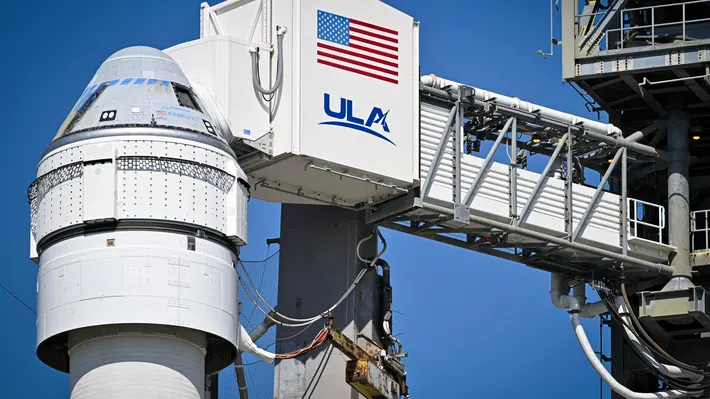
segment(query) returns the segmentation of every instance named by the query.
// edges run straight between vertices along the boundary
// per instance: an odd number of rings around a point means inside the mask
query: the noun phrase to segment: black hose
[[[265,89],[261,87],[258,66],[258,56],[255,51],[251,53],[252,69],[252,82],[255,89],[260,93],[264,95],[273,95],[280,87],[283,80],[283,57],[284,59],[283,50],[283,39],[285,32],[281,34],[277,34],[277,52],[278,52],[276,81],[271,89]]]
[[[626,306],[629,311],[629,315],[637,329],[645,339],[650,346],[655,348],[659,353],[671,363],[681,368],[701,374],[710,376],[710,374],[705,374],[703,369],[690,365],[689,365],[674,358],[660,347],[647,333],[643,328],[640,322],[633,311],[627,295],[625,284],[623,282],[620,284],[622,297]]]

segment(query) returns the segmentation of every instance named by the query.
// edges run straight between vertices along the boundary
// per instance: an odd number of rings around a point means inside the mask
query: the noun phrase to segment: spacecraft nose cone
[[[92,82],[94,84],[107,81],[110,82],[115,79],[124,79],[130,77],[143,77],[147,79],[153,78],[177,83],[186,86],[190,85],[183,72],[175,61],[168,55],[162,51],[151,47],[143,46],[133,46],[119,50],[106,59],[99,68]]]
[[[169,55],[155,48],[143,46],[133,46],[117,51],[104,61],[60,128],[46,152],[77,141],[107,136],[143,135],[147,134],[177,137],[205,143],[218,147],[233,155],[225,137],[232,137],[224,128],[225,124],[215,122],[208,109],[193,89],[191,84],[179,66]]]
[[[151,58],[160,59],[175,63],[171,57],[162,51],[152,47],[144,46],[130,46],[122,49],[114,53],[106,59],[106,62],[122,59],[141,58]]]

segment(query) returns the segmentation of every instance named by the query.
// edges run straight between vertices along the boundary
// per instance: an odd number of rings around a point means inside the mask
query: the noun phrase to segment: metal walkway
[[[423,85],[421,91],[420,149],[421,185],[406,195],[379,205],[368,213],[369,222],[380,224],[392,229],[473,250],[542,269],[590,279],[615,274],[624,266],[626,275],[640,273],[650,277],[671,272],[666,260],[674,248],[665,244],[665,210],[661,206],[629,198],[626,194],[626,172],[628,159],[632,157],[635,162],[663,162],[664,153],[626,139],[613,126],[575,117],[502,96],[496,97],[485,91],[444,81],[443,87],[435,88]],[[527,157],[532,153],[546,155],[547,162],[541,174],[526,169]],[[582,159],[585,167],[599,170],[602,176],[597,187],[584,186]],[[506,145],[508,165],[492,161],[495,153]],[[485,141],[488,153],[479,152]],[[608,183],[614,192],[604,189]]]

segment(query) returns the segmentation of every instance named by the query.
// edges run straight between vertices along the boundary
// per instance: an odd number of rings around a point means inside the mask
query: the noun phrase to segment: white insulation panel
[[[46,156],[38,167],[38,177],[36,208],[33,218],[33,232],[36,241],[57,230],[86,222],[90,223],[110,219],[147,219],[182,222],[204,227],[221,232],[238,244],[246,244],[248,189],[238,181],[239,177],[246,183],[246,176],[232,157],[218,150],[190,141],[147,136],[143,139],[106,138],[83,141],[67,148],[60,149]],[[97,148],[103,149],[103,155],[97,155]]]
[[[205,239],[196,238],[192,249],[187,237],[180,234],[146,231],[114,231],[70,238],[52,245],[41,255],[38,275],[37,322],[38,343],[61,333],[91,326],[127,324],[156,324],[188,328],[213,334],[235,344],[238,309],[237,275],[235,270],[236,256],[229,248]]]
[[[542,187],[528,217],[521,223],[521,227],[559,237],[565,236],[565,188],[564,181],[550,177]],[[476,192],[470,207],[470,214],[502,222],[510,221],[509,195],[510,185],[508,165],[492,162],[488,172]],[[614,251],[620,251],[620,196],[604,191],[587,224],[578,238],[579,242]],[[421,106],[421,178],[423,182],[427,177],[450,110],[423,102]],[[453,139],[450,137],[430,191],[426,200],[453,208],[453,182],[454,178],[453,157]],[[647,259],[665,260],[672,248],[650,241],[635,239],[629,249],[629,255]],[[519,214],[530,198],[533,188],[540,177],[539,173],[517,168],[517,214]],[[483,164],[485,159],[462,153],[461,170],[461,192],[458,198],[463,198],[473,183]],[[576,229],[596,189],[579,184],[573,184],[573,225]]]

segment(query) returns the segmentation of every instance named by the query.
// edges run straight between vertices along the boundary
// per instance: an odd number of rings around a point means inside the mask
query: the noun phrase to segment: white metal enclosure
[[[179,63],[193,84],[206,86],[213,95],[234,137],[241,165],[249,176],[255,197],[269,201],[296,203],[322,203],[357,207],[382,201],[405,192],[416,184],[418,176],[418,26],[411,17],[377,0],[357,1],[296,0],[278,2],[275,7],[271,1],[247,2],[227,2],[210,7],[203,3],[201,38],[164,50]],[[278,89],[273,95],[264,96],[250,89],[252,79],[264,87]],[[258,76],[254,76],[249,60],[251,52],[258,58]]]

